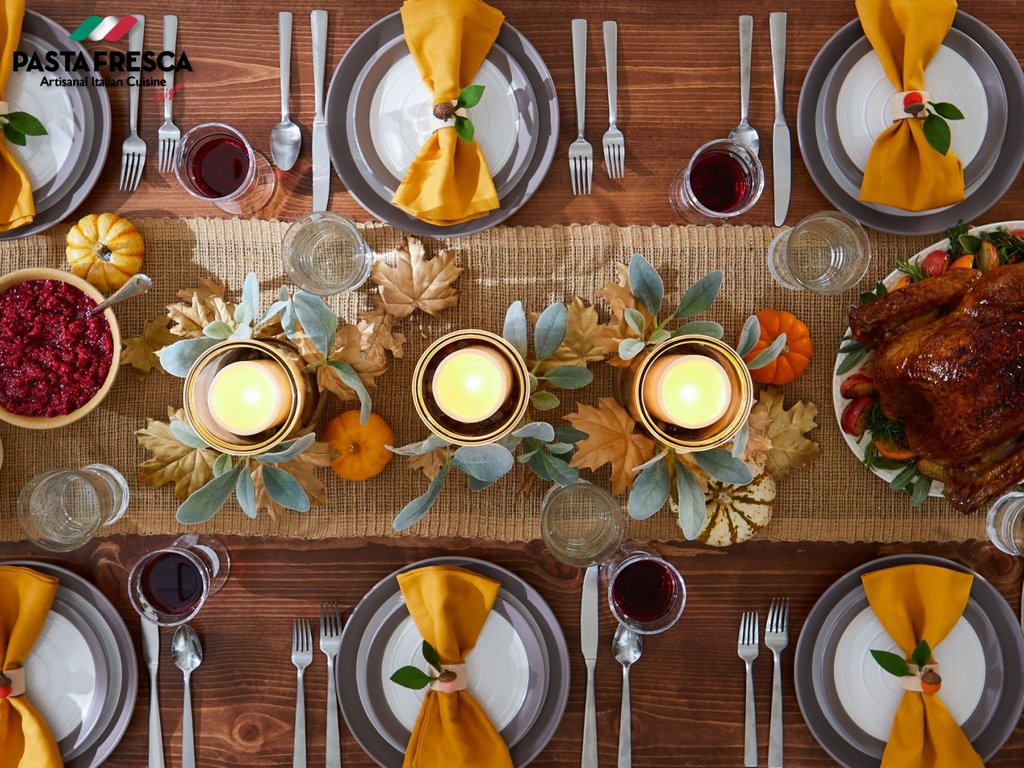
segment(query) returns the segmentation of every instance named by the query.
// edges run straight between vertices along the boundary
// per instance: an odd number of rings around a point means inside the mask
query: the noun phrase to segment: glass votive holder
[[[779,233],[769,246],[768,261],[769,271],[779,284],[792,290],[805,290],[825,295],[841,294],[853,288],[866,276],[871,257],[870,240],[862,225],[851,217],[837,211],[825,211],[812,214],[794,226]]]
[[[691,224],[720,223],[744,213],[754,206],[762,194],[764,183],[763,168],[756,154],[743,144],[727,139],[709,141],[694,153],[686,167],[677,174],[670,187],[670,201],[676,214]]]
[[[542,539],[553,556],[561,562],[580,568],[607,563],[619,552],[624,537],[625,523],[620,502],[606,490],[588,482],[581,480],[565,486],[554,485],[545,496],[542,505],[540,522]]]
[[[291,224],[284,235],[281,247],[283,268],[293,283],[307,292],[322,296],[357,290],[366,282],[372,269],[373,253],[351,220],[329,211],[305,214]]]
[[[242,216],[252,215],[263,209],[271,199],[276,188],[275,173],[268,160],[262,153],[255,151],[239,131],[224,123],[204,123],[196,126],[182,136],[175,157],[174,168],[176,177],[183,188],[196,198],[207,200],[226,213]]]

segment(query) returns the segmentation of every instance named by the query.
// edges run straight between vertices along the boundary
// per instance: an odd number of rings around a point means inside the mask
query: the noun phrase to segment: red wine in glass
[[[191,173],[197,187],[202,194],[211,198],[221,198],[232,194],[240,188],[248,175],[250,161],[248,152],[243,144],[232,136],[214,136],[200,146],[191,159]]]
[[[746,170],[739,160],[728,152],[712,150],[697,158],[693,163],[690,173],[690,186],[695,197],[705,208],[718,213],[726,213],[738,207],[746,197],[750,183]]]
[[[203,580],[197,566],[188,558],[176,552],[165,552],[155,556],[146,564],[141,575],[140,585],[143,593],[153,608],[162,613],[172,615],[184,615],[190,613],[202,599],[204,588]]]
[[[673,574],[667,566],[658,560],[638,560],[625,566],[616,574],[612,587],[612,600],[621,613],[640,624],[650,623],[662,617],[671,608],[676,596],[677,584]]]

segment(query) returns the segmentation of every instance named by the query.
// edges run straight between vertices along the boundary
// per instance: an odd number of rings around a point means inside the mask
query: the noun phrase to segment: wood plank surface
[[[579,765],[585,683],[578,628],[582,573],[554,562],[540,542],[517,546],[459,540],[375,540],[307,541],[264,539],[227,539],[233,564],[228,584],[206,604],[194,623],[206,651],[203,666],[192,676],[199,766],[291,766],[295,669],[290,665],[291,620],[297,616],[315,620],[321,600],[338,600],[346,615],[373,584],[399,567],[429,557],[456,554],[482,558],[511,569],[538,590],[550,604],[566,635],[572,666],[571,692],[566,714],[554,738],[535,766]],[[799,629],[816,600],[842,573],[882,555],[913,552],[941,555],[970,566],[995,585],[1010,601],[1020,601],[1024,561],[1006,556],[987,543],[935,545],[803,545],[752,542],[728,551],[690,545],[651,545],[678,567],[687,583],[688,599],[682,620],[666,634],[646,639],[644,655],[632,670],[632,724],[635,767],[737,766],[742,763],[744,670],[735,650],[741,611],[760,610],[763,624],[771,597],[792,598],[791,646],[784,654],[786,765],[813,767],[835,764],[813,739],[801,716],[793,689],[792,662]],[[169,537],[101,539],[65,557],[44,556],[27,544],[0,544],[0,558],[29,557],[57,562],[92,580],[114,601],[136,640],[140,664],[139,702],[126,737],[106,766],[136,768],[147,761],[148,685],[139,644],[139,621],[126,596],[127,572],[143,553],[168,543]],[[597,685],[598,724],[601,765],[616,764],[621,672],[610,652],[614,619],[602,603]],[[165,749],[169,767],[180,763],[181,680],[169,657],[170,631],[164,631],[160,678]],[[327,663],[318,651],[306,679],[310,765],[323,765]],[[771,655],[763,648],[754,670],[761,766],[766,760],[771,689]],[[989,767],[1018,768],[1024,761],[1024,729],[1022,725]],[[343,726],[343,765],[353,768],[373,765]]]

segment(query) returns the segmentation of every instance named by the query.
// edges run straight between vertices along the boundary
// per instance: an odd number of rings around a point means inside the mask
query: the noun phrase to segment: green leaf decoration
[[[708,309],[718,296],[725,275],[719,269],[704,276],[690,287],[684,294],[673,316],[677,320],[691,317],[701,313]]]
[[[553,479],[544,464],[543,459],[543,452],[539,451],[533,454],[526,463],[527,465],[537,476],[546,481],[552,481]]]
[[[748,465],[740,459],[732,456],[728,451],[721,449],[711,449],[711,450],[695,452],[692,455],[697,464],[708,474],[722,482],[733,485],[747,485],[752,481],[753,475]]]
[[[631,294],[652,314],[656,316],[660,310],[664,295],[664,284],[661,277],[653,267],[642,255],[634,254],[630,260],[628,270]]]
[[[483,482],[491,483],[502,477],[511,470],[515,462],[511,452],[507,449],[497,444],[476,446],[464,446],[455,451],[452,460],[452,465],[457,469]]]
[[[917,507],[923,505],[928,498],[933,480],[929,477],[921,476],[913,485],[911,489],[911,502],[912,506]]]
[[[564,340],[567,330],[567,309],[564,304],[556,303],[546,308],[538,318],[535,328],[534,345],[535,355],[538,361],[548,358],[555,353]]]
[[[513,433],[497,441],[497,443],[511,452],[515,452],[515,451],[523,441],[523,438],[517,436]]]
[[[202,331],[205,337],[220,340],[227,340],[232,334],[234,329],[225,322],[218,320],[210,323],[205,326]]]
[[[537,447],[523,452],[516,458],[519,463],[528,464],[531,458],[539,452],[541,448]]]
[[[697,538],[703,526],[707,514],[705,497],[691,471],[677,459],[673,457],[675,464],[676,484],[678,500],[678,518],[680,526],[686,539],[693,540]]]
[[[284,442],[267,452],[261,455],[256,457],[257,461],[266,464],[275,464],[288,462],[297,457],[308,449],[315,442],[316,438],[315,433],[310,433],[299,438]]]
[[[205,522],[212,518],[224,505],[233,493],[238,477],[242,471],[242,466],[237,466],[230,471],[215,477],[205,485],[190,495],[179,507],[176,514],[177,522],[184,524],[193,524]]]
[[[26,146],[27,142],[26,135],[19,131],[9,124],[3,124],[3,134],[9,143],[19,146]]]
[[[434,680],[421,670],[416,667],[410,666],[405,666],[396,671],[390,678],[392,682],[407,688],[415,690],[420,690],[428,686]]]
[[[538,455],[543,466],[549,478],[561,486],[565,486],[570,485],[578,481],[579,477],[576,469],[569,466],[567,462],[557,457],[545,452],[541,451]]]
[[[633,330],[642,340],[645,335],[645,319],[643,315],[639,310],[632,308],[626,308],[624,311],[624,318],[629,328]]]
[[[356,371],[347,361],[329,361],[328,365],[337,372],[343,383],[355,392],[360,403],[360,424],[365,425],[368,421],[372,406],[371,396]]]
[[[750,315],[744,323],[736,349],[740,356],[744,357],[752,351],[760,337],[760,324],[757,315]]]
[[[733,444],[730,452],[732,457],[737,458],[741,456],[745,449],[749,440],[749,422],[744,422],[733,439]]]
[[[627,508],[630,515],[637,519],[646,519],[652,516],[662,508],[668,499],[670,492],[670,481],[667,462],[659,461],[643,470],[635,480],[628,499]]]
[[[666,458],[669,453],[669,449],[664,449],[653,456],[652,458],[640,465],[632,468],[632,472],[635,473],[641,472]]]
[[[457,98],[456,109],[471,108],[477,105],[481,99],[486,86],[478,85],[471,85],[462,89]]]
[[[473,143],[475,132],[475,127],[471,120],[463,116],[455,116],[454,128],[459,138],[468,143]]]
[[[521,301],[515,301],[506,311],[502,336],[511,343],[518,353],[525,359],[528,354],[528,341],[527,337],[528,329],[526,314]]]
[[[298,482],[286,470],[270,465],[264,465],[262,469],[263,482],[268,494],[273,501],[285,508],[300,512],[307,512],[311,506],[307,493]]]
[[[274,302],[262,316],[259,321],[261,325],[266,323],[273,318],[277,316],[283,317],[282,313],[288,308],[290,301],[288,300]]]
[[[30,114],[22,111],[18,111],[3,115],[7,120],[9,125],[13,127],[16,131],[29,136],[36,136],[47,135],[48,133],[42,122]]]
[[[911,674],[907,662],[901,656],[887,651],[871,650],[870,652],[876,661],[884,670],[897,677],[909,676]]]
[[[213,447],[202,439],[190,424],[177,420],[170,420],[170,429],[175,438],[181,443],[189,447],[199,449],[207,449]]]
[[[258,314],[258,310],[260,302],[260,294],[259,281],[255,273],[249,272],[246,277],[243,284],[242,295],[242,302],[246,303],[252,308],[254,317]]]
[[[157,353],[162,367],[167,373],[180,378],[185,378],[195,361],[205,352],[221,342],[217,339],[205,338],[184,339],[168,346]]]
[[[572,443],[552,442],[546,443],[547,450],[554,454],[558,454],[559,455],[568,453],[574,450],[576,446]]]
[[[245,339],[253,337],[254,328],[248,320],[245,324],[239,324],[229,338],[232,339]]]
[[[912,653],[911,658],[913,663],[917,666],[919,670],[930,663],[932,655],[930,647],[926,640],[921,640]]]
[[[293,305],[298,321],[317,349],[326,357],[333,349],[338,322],[338,316],[317,296],[301,290],[296,292],[293,301]]]
[[[530,393],[536,391],[539,386],[539,380],[537,376],[532,372],[528,372],[528,377]]]
[[[438,448],[448,447],[449,443],[436,435],[432,435],[422,441],[416,442],[400,447],[394,447],[388,446],[389,450],[397,455],[409,456],[426,454]]]
[[[233,315],[233,318],[239,327],[251,324],[255,318],[256,312],[256,308],[247,302],[243,301],[236,305]]]
[[[906,467],[896,475],[890,483],[890,488],[895,491],[901,491],[910,485],[919,475],[915,464]]]
[[[538,391],[531,396],[531,403],[537,410],[546,411],[559,407],[560,402],[559,398],[551,392],[545,391]]]
[[[256,519],[258,513],[255,496],[255,490],[251,475],[246,467],[239,475],[235,490],[236,497],[243,512],[252,519]]]
[[[694,334],[711,337],[719,340],[723,338],[724,334],[724,329],[722,325],[716,322],[710,321],[691,321],[672,332],[672,336],[677,336]]]
[[[232,457],[227,454],[221,454],[214,461],[212,467],[214,476],[218,476],[228,471],[232,468]]]
[[[547,382],[559,388],[570,390],[582,388],[590,384],[593,380],[593,373],[586,367],[570,365],[562,365],[552,369],[543,377]]]
[[[590,435],[570,425],[560,426],[555,428],[555,437],[559,440],[563,442],[576,444],[585,439]]]
[[[629,360],[635,357],[642,352],[645,346],[644,342],[631,338],[623,339],[619,342],[618,351],[619,357],[624,360]]]
[[[946,102],[929,102],[929,104],[939,116],[948,120],[961,120],[966,118],[961,110],[953,104]]]
[[[782,352],[785,347],[787,340],[787,336],[783,333],[778,336],[770,345],[747,364],[748,369],[755,370],[764,367],[776,359]]]
[[[279,301],[286,304],[281,316],[281,324],[289,340],[294,341],[296,337],[296,315],[293,302],[286,287],[282,286],[279,293]]]
[[[943,118],[934,114],[930,114],[924,119],[922,127],[924,135],[930,145],[941,155],[945,155],[948,153],[951,141],[951,132],[948,124]]]
[[[425,639],[422,643],[422,654],[427,663],[439,673],[443,672],[439,655],[435,648],[428,642]]]
[[[658,344],[671,338],[673,334],[666,329],[662,328],[656,328],[647,339],[647,342],[653,344]]]
[[[512,433],[513,436],[519,438],[531,438],[539,440],[543,442],[552,442],[555,438],[555,430],[552,425],[546,422],[532,422],[521,427]]]
[[[862,347],[848,353],[842,363],[837,367],[836,372],[839,376],[852,370],[868,351],[868,347]]]
[[[976,256],[980,249],[982,242],[981,238],[970,234],[964,234],[957,237],[957,242],[964,253]]]
[[[398,531],[404,530],[415,524],[427,513],[442,489],[448,473],[449,463],[445,463],[430,483],[426,492],[410,502],[403,508],[393,522],[393,528]]]

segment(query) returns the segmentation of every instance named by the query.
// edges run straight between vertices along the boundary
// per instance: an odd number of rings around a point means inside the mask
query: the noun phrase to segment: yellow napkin
[[[5,232],[32,222],[35,212],[31,186],[23,169],[11,153],[8,143],[0,135],[0,232]],[[12,69],[14,53],[19,43],[25,7],[24,0],[6,0],[0,32],[4,47],[0,55],[0,100],[3,100],[3,91]]]
[[[906,565],[865,574],[862,579],[871,607],[887,632],[909,659],[916,646],[924,639],[933,650],[948,634],[960,618],[966,606],[973,579],[971,575],[946,568],[928,565]],[[882,759],[882,768],[984,768],[982,760],[938,696],[908,691],[904,695],[896,714],[891,734]]]
[[[0,666],[8,670],[22,665],[42,629],[57,591],[58,580],[26,568],[0,565]],[[44,720],[28,701],[27,695],[0,699],[0,768],[57,768],[63,765],[58,747]]]
[[[462,88],[469,86],[500,31],[504,18],[500,11],[478,0],[406,0],[401,10],[405,39],[425,83],[433,95],[433,103],[456,100]],[[479,144],[475,141],[468,143],[458,138],[452,120],[430,136],[417,155],[392,200],[393,204],[420,220],[439,226],[451,225],[481,217],[500,206],[492,178]]]
[[[429,566],[401,574],[397,577],[408,608],[422,637],[436,649],[443,664],[461,664],[474,646],[497,596],[500,584],[473,572],[453,566]],[[403,768],[512,768],[512,761],[506,745],[479,705],[465,689],[451,694],[428,690],[406,751]]]
[[[909,118],[896,121],[877,138],[871,152],[860,191],[860,200],[911,211],[929,210],[961,202],[965,197],[962,162],[950,151],[941,156],[924,137],[923,119]],[[924,71],[949,31],[957,8],[956,0],[857,0],[856,7],[865,33],[882,63],[885,73],[898,92],[926,89]]]

